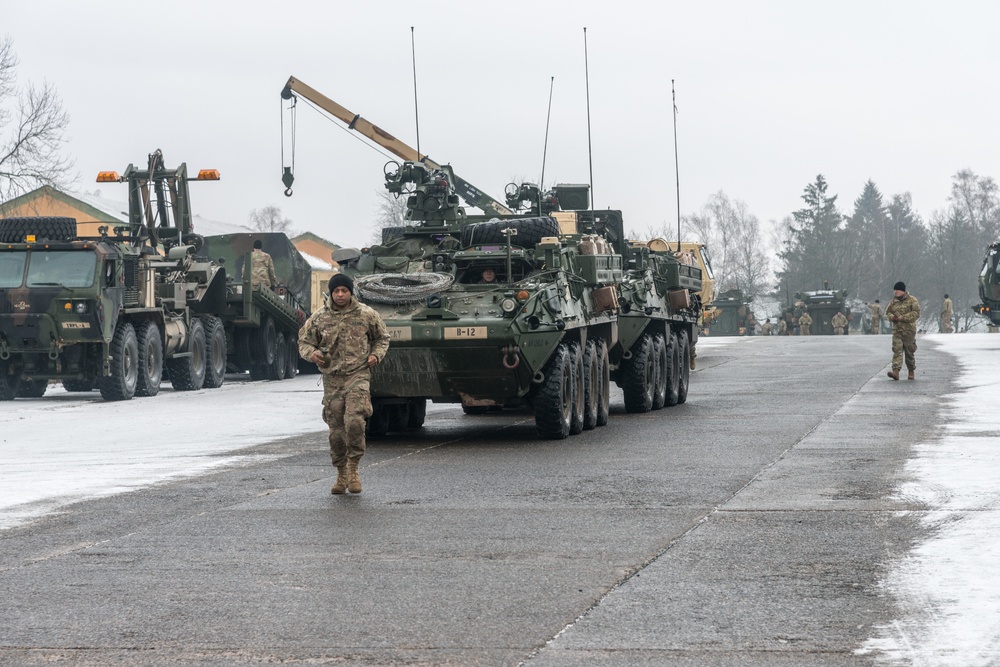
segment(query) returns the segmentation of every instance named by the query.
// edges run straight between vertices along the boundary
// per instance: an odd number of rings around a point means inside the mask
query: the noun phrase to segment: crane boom
[[[306,99],[345,124],[348,128],[357,132],[405,161],[422,163],[433,169],[440,168],[440,165],[361,116],[351,111],[291,75],[281,93],[282,99],[290,99],[297,95]],[[455,190],[468,204],[478,207],[488,214],[492,213],[509,215],[513,213],[510,209],[472,184],[456,175]]]

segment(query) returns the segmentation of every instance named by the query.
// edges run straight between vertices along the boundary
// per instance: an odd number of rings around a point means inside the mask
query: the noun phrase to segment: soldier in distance
[[[833,327],[835,335],[844,335],[849,321],[842,311],[838,311],[831,320],[831,324]]]
[[[337,272],[329,280],[330,302],[311,315],[299,333],[299,353],[302,358],[317,364],[323,376],[324,395],[322,416],[329,428],[329,439],[332,463],[337,470],[337,478],[331,490],[332,494],[361,493],[362,487],[358,468],[360,458],[366,453],[365,420],[373,414],[370,387],[371,369],[383,360],[388,350],[390,338],[382,318],[375,310],[357,300],[353,294],[354,285],[350,276]]]
[[[869,305],[870,316],[871,318],[871,327],[870,334],[880,334],[882,316],[883,316],[882,310],[879,299],[876,299],[873,303]]]
[[[262,243],[260,239],[256,239],[253,243],[253,250],[251,254],[251,281],[253,286],[259,285],[262,287],[272,288],[277,285],[274,264],[272,257],[262,249]]]

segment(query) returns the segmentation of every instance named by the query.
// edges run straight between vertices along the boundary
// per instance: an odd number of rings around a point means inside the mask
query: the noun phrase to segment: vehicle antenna
[[[419,118],[417,98],[417,83],[415,59],[415,40],[414,27],[411,25],[411,56],[413,69],[414,91],[414,106],[416,129],[416,139],[417,161],[422,161],[422,156],[420,151]]]
[[[677,113],[676,98],[673,78],[671,81],[672,93],[673,115],[674,142],[675,156],[675,171],[677,199],[677,218],[678,240],[677,252],[681,252],[681,224],[680,201],[679,174],[679,166],[677,142]]]
[[[541,204],[542,197],[542,193],[544,189],[544,176],[547,152],[547,144],[549,132],[551,113],[551,107],[554,84],[554,76],[550,78],[550,92],[548,106],[545,134],[543,149],[543,157],[540,180],[538,190],[538,209],[540,213],[542,209]]]
[[[584,26],[585,66],[586,89],[587,103],[586,101],[587,111],[588,145],[588,154],[590,181],[591,209],[596,211],[596,206],[594,200],[593,171],[592,164],[591,125],[590,114],[589,77],[589,68],[587,44],[587,28]]]

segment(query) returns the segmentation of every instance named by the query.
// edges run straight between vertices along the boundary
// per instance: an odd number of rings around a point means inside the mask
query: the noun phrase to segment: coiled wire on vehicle
[[[359,277],[355,280],[355,287],[362,301],[393,305],[397,305],[421,301],[431,294],[449,289],[455,278],[449,274],[427,272],[406,274],[395,273],[372,274]]]

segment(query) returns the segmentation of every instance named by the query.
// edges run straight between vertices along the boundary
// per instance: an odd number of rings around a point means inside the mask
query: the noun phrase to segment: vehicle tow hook
[[[518,368],[520,362],[519,349],[517,346],[508,346],[501,349],[503,353],[502,364],[506,369],[511,370]]]

